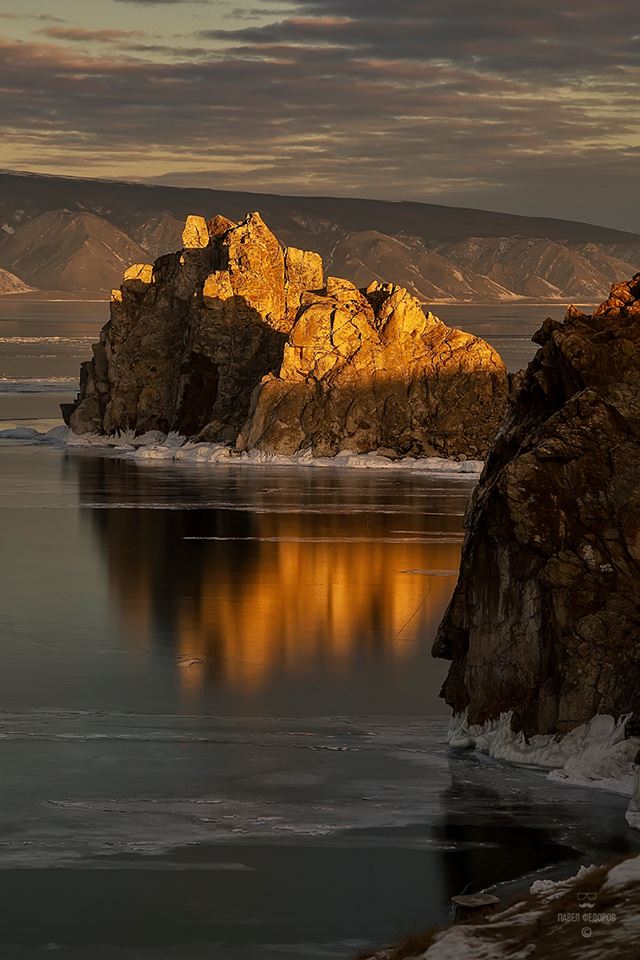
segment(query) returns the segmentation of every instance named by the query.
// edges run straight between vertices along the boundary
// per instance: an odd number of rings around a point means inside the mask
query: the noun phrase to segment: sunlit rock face
[[[161,257],[152,264],[135,264],[125,272],[122,286],[112,294],[111,317],[93,350],[93,359],[82,365],[79,401],[64,413],[74,432],[173,431],[201,440],[235,443],[238,449],[259,449],[276,454],[292,454],[309,447],[317,455],[331,455],[343,450],[482,459],[501,419],[508,381],[503,363],[493,349],[477,338],[447,327],[402,288],[376,282],[362,292],[345,280],[330,278],[325,285],[320,255],[281,245],[256,212],[237,225],[219,215],[208,222],[201,216],[189,216],[182,234],[183,250]]]
[[[403,455],[483,458],[501,420],[506,390],[506,375],[503,363],[495,351],[482,340],[442,323],[403,288],[374,282],[363,293],[346,280],[329,278],[325,290],[306,293],[285,346],[280,372],[265,378],[254,394],[250,416],[237,444],[240,449],[261,449],[269,453],[292,454],[310,447],[318,456],[331,456],[344,449],[360,453],[381,449]]]
[[[570,307],[563,322],[547,320],[534,339],[542,346],[526,372],[520,374],[511,393],[505,422],[492,449],[468,514],[460,580],[434,646],[435,655],[453,660],[442,694],[457,713],[468,709],[470,723],[481,723],[513,709],[513,725],[527,734],[564,732],[598,714],[633,715],[632,730],[640,715],[640,273],[630,281],[612,286],[610,298],[589,317]]]

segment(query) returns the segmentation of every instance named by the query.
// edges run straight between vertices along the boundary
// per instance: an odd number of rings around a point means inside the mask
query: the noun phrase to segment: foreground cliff
[[[631,716],[625,735],[639,732],[640,719],[640,273],[628,282],[612,286],[610,298],[589,317],[570,307],[563,323],[547,320],[535,338],[542,348],[514,386],[503,426],[492,449],[469,509],[459,582],[434,644],[434,655],[453,661],[442,694],[456,714],[466,714],[466,724],[479,726],[511,711],[511,728],[527,735],[565,733],[597,715]]]
[[[332,456],[346,449],[360,454],[383,449],[387,454],[482,459],[504,413],[507,379],[504,365],[494,350],[478,338],[450,328],[424,309],[405,289],[375,282],[362,292],[347,281],[324,277],[320,255],[281,245],[256,212],[237,224],[218,216],[209,222],[200,217],[188,217],[181,251],[127,269],[121,288],[112,294],[111,317],[93,350],[93,359],[82,365],[79,401],[62,412],[74,433],[173,432],[201,441],[234,444],[237,449],[289,455],[308,449],[316,456]]]

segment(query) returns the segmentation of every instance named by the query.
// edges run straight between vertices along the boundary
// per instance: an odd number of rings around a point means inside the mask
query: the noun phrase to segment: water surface
[[[430,645],[456,580],[470,479],[356,471],[146,462],[0,440],[0,765],[0,892],[3,904],[0,956],[12,960],[57,954],[69,960],[347,958],[361,948],[446,919],[451,895],[532,877],[559,873],[637,844],[624,825],[623,799],[549,784],[541,774],[507,768],[445,749],[447,709],[437,696],[447,665],[430,658]],[[103,318],[103,306],[22,305],[19,318],[1,301],[0,415],[5,421],[55,418],[63,377],[71,375]]]

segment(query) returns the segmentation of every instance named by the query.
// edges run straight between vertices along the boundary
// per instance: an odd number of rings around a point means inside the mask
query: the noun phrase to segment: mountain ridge
[[[106,292],[119,282],[123,265],[154,259],[179,247],[181,224],[194,209],[206,215],[216,210],[237,223],[258,200],[261,212],[285,245],[318,251],[332,271],[356,283],[392,276],[425,303],[482,303],[526,301],[596,302],[617,276],[633,274],[640,265],[640,235],[584,223],[523,216],[416,202],[287,196],[21,173],[0,172],[0,266],[30,285],[71,294],[91,290]],[[58,221],[65,229],[49,226]]]
[[[392,209],[442,211],[472,218],[488,217],[496,224],[545,225],[551,229],[537,233],[525,229],[524,233],[512,232],[502,233],[490,232],[477,234],[484,236],[535,236],[551,238],[551,233],[557,226],[560,236],[568,240],[575,239],[566,232],[585,230],[585,236],[593,236],[593,231],[608,235],[602,239],[614,243],[616,236],[621,243],[631,242],[640,243],[640,233],[568,219],[536,217],[486,210],[481,208],[463,207],[420,201],[379,200],[372,198],[357,198],[294,194],[288,195],[267,193],[256,191],[219,190],[214,188],[177,186],[155,183],[110,179],[71,177],[0,169],[0,209],[2,205],[2,198],[5,178],[13,178],[31,182],[40,180],[61,182],[74,185],[76,192],[80,184],[139,190],[160,191],[185,198],[190,211],[195,208],[191,201],[194,196],[205,195],[215,200],[226,197],[232,202],[240,198],[263,199],[268,207],[269,201],[297,202],[314,206],[319,203],[336,203],[361,208],[371,205]],[[460,236],[471,236],[464,227]],[[186,213],[177,218],[183,220],[190,214]]]

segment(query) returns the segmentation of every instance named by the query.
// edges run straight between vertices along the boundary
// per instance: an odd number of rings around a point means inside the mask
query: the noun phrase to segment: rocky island
[[[579,774],[577,754],[591,749],[589,780],[610,779],[614,763],[629,781],[631,764],[640,743],[640,536],[640,273],[629,281],[612,286],[610,297],[590,316],[570,307],[563,322],[547,320],[534,338],[541,347],[526,371],[515,378],[506,414],[469,507],[459,581],[435,642],[433,654],[453,661],[441,694],[457,715],[452,739],[510,759],[522,758],[559,768],[567,760]],[[635,801],[627,818],[636,825],[640,822]]]
[[[375,281],[362,291],[346,280],[325,277],[320,255],[282,245],[256,212],[237,224],[219,215],[210,221],[191,215],[185,225],[182,250],[127,269],[121,288],[112,293],[111,316],[93,350],[93,359],[82,364],[79,400],[62,410],[66,421],[76,434],[173,433],[201,442],[230,444],[236,451],[259,450],[268,454],[289,455],[308,450],[315,456],[380,451],[390,456],[439,457],[482,460],[502,419],[508,378],[500,356],[483,340],[445,325],[403,288]]]

